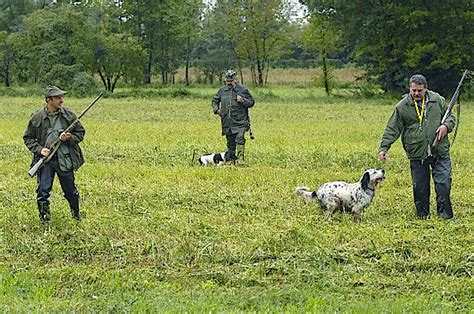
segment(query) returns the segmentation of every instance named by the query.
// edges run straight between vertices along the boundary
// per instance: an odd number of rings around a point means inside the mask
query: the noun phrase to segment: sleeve
[[[220,107],[221,98],[220,94],[220,90],[215,94],[217,95],[213,96],[211,103],[213,113],[216,114],[217,111]]]
[[[445,120],[444,124],[448,129],[448,133],[452,132],[456,125],[457,121],[456,122],[456,117],[452,114]],[[440,101],[443,114],[444,116],[444,112],[446,112],[448,106],[446,104],[444,96],[443,98],[442,96]]]
[[[379,151],[388,151],[393,143],[399,138],[403,129],[403,123],[397,106],[388,121],[381,139],[381,142],[379,147]]]
[[[70,133],[71,133],[71,137],[69,141],[65,142],[69,145],[75,145],[81,142],[84,138],[85,134],[85,130],[81,123],[77,118],[76,114],[70,110],[65,110],[64,114],[64,118],[65,118],[68,124],[68,128],[71,124],[75,123],[75,125],[72,129]]]
[[[23,140],[27,148],[33,153],[40,156],[43,146],[39,144],[37,140],[36,129],[37,129],[33,124],[33,117],[32,117],[29,122],[26,130],[23,136]]]
[[[244,87],[242,87],[240,92],[242,97],[244,98],[243,106],[247,108],[250,108],[254,106],[255,102],[248,89]]]
[[[71,137],[69,141],[68,141],[70,145],[74,145],[79,143],[82,141],[83,141],[85,134],[85,130],[80,121],[79,120],[71,133]]]

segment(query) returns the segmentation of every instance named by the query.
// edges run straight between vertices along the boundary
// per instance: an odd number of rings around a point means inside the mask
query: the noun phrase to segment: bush
[[[66,90],[70,94],[81,96],[91,95],[97,93],[99,89],[96,81],[94,77],[84,72],[84,68],[81,64],[71,65],[57,64],[45,75],[42,81],[43,85],[55,85]]]
[[[59,87],[63,89],[70,90],[72,86],[72,80],[74,76],[78,73],[83,71],[82,65],[73,65],[69,66],[62,64],[57,64],[52,67],[52,69],[43,77],[42,82],[45,85],[54,85]]]
[[[84,72],[78,72],[74,77],[72,81],[71,88],[70,88],[73,93],[78,96],[85,96],[93,94],[98,94],[100,89],[94,77]]]

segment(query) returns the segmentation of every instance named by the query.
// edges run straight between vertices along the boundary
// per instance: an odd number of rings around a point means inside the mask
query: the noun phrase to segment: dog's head
[[[376,186],[385,179],[385,171],[382,169],[367,169],[362,177],[360,181],[362,189],[365,190],[370,189],[375,190]]]
[[[219,164],[225,163],[226,159],[225,161],[225,153],[216,153],[215,155],[214,153],[213,160],[214,164],[221,165]]]

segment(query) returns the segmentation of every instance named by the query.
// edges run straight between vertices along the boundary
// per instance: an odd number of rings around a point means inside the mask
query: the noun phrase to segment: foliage
[[[319,52],[323,68],[323,80],[326,93],[329,97],[332,83],[331,81],[332,75],[327,61],[328,53],[335,52],[340,49],[342,36],[339,30],[335,28],[331,22],[331,16],[336,13],[330,10],[318,12],[313,12],[312,16],[309,19],[309,26],[305,29],[304,36],[304,45],[310,50],[315,50]]]
[[[314,189],[321,183],[335,180],[356,181],[367,167],[381,167],[375,153],[383,128],[397,99],[359,99],[324,97],[324,89],[314,89],[315,97],[304,99],[299,94],[309,92],[308,88],[274,88],[273,93],[279,97],[262,100],[260,94],[269,88],[251,90],[258,102],[251,112],[256,140],[247,142],[247,167],[201,167],[191,163],[194,154],[225,150],[225,139],[220,135],[219,120],[210,110],[209,100],[215,88],[206,87],[207,98],[145,99],[141,98],[101,99],[82,121],[87,131],[82,147],[87,162],[76,174],[84,216],[80,225],[72,220],[57,181],[52,193],[52,223],[48,226],[39,225],[35,200],[36,181],[26,175],[31,158],[22,141],[22,135],[31,112],[41,107],[42,97],[1,97],[0,104],[0,277],[0,309],[4,312],[351,312],[359,313],[468,312],[473,308],[472,297],[474,168],[473,123],[462,124],[459,135],[452,149],[454,221],[444,221],[434,216],[427,220],[416,220],[414,211],[408,163],[399,142],[392,148],[389,160],[384,166],[388,177],[377,191],[376,199],[365,212],[361,223],[354,223],[348,215],[339,213],[328,223],[316,204],[303,202],[294,195],[294,187],[304,184]],[[65,97],[67,106],[80,113],[90,100]],[[465,122],[474,119],[474,103],[468,102],[463,111]],[[191,89],[192,94],[202,93],[203,87]]]
[[[85,31],[89,26],[80,13],[68,7],[65,7],[60,10],[51,9],[37,10],[24,18],[24,23],[20,31],[11,34],[11,42],[14,50],[16,67],[18,71],[17,75],[20,81],[40,82],[44,73],[48,73],[55,64],[62,64],[67,66],[76,64],[78,61],[74,53],[78,47],[82,46],[82,42],[87,42],[87,34]],[[57,19],[59,14],[62,19]]]
[[[213,84],[215,80],[222,81],[222,75],[227,69],[236,68],[237,64],[235,61],[236,57],[235,53],[232,47],[232,42],[227,37],[223,36],[223,33],[220,27],[216,22],[216,12],[210,10],[204,19],[201,36],[202,38],[200,42],[195,49],[194,54],[199,57],[194,63],[201,71],[203,78],[198,81],[201,83],[209,83]]]
[[[144,55],[137,39],[122,33],[111,33],[111,30],[100,23],[94,23],[94,14],[104,14],[99,10],[90,10],[86,8],[65,5],[54,8],[38,10],[25,17],[22,29],[18,32],[10,35],[15,52],[18,80],[25,82],[31,82],[58,81],[62,86],[72,84],[72,77],[82,71],[98,74],[106,90],[112,93],[118,80],[123,77],[132,80],[138,76],[139,65],[143,63]],[[87,74],[80,74],[82,83]],[[108,20],[102,16],[101,21]],[[53,78],[54,74],[61,77]],[[75,85],[80,84],[76,79]],[[68,70],[62,74],[61,70]]]
[[[261,85],[265,84],[267,77],[269,62],[281,53],[281,49],[289,40],[289,36],[291,28],[289,21],[290,16],[288,12],[290,4],[285,1],[280,0],[260,1],[245,0],[237,2],[229,1],[218,1],[214,9],[216,18],[216,23],[228,39],[232,41],[234,51],[238,55],[239,59],[250,61],[253,75],[252,79],[254,83]]]
[[[200,12],[201,1],[187,1],[183,0],[175,1],[166,0],[162,1],[143,1],[133,0],[124,4],[124,8],[130,13],[131,17],[126,23],[131,31],[142,39],[144,47],[147,53],[148,62],[145,71],[145,83],[150,83],[155,65],[158,67],[154,70],[161,76],[163,85],[171,82],[175,72],[181,63],[183,55],[191,48],[184,43],[190,44],[191,39],[197,36],[198,25]]]
[[[43,86],[48,85],[55,85],[67,90],[69,95],[72,94],[78,96],[83,96],[96,94],[98,91],[98,84],[94,77],[86,73],[83,66],[79,64],[68,66],[60,64],[56,64],[42,79]]]
[[[122,34],[110,34],[108,35],[99,35],[90,42],[90,46],[84,52],[88,55],[84,57],[90,59],[90,63],[85,63],[89,65],[91,70],[95,68],[104,86],[107,91],[113,92],[119,79],[123,77],[128,78],[134,78],[139,77],[140,66],[146,58],[143,50],[139,44],[136,38]]]
[[[85,72],[79,72],[74,75],[71,84],[71,91],[77,96],[86,96],[91,95],[98,94],[99,90],[100,90],[96,80],[93,76],[90,75]]]
[[[333,82],[329,81],[330,64],[339,67],[355,62],[366,70],[371,83],[381,85],[385,91],[398,92],[405,91],[408,78],[416,72],[426,75],[431,88],[447,96],[453,91],[462,69],[469,68],[473,65],[471,48],[474,43],[473,31],[474,27],[473,2],[468,0],[421,3],[394,1],[377,1],[299,0],[308,6],[310,18],[304,21],[296,17],[294,0],[236,1],[225,0],[211,1],[189,0],[131,1],[99,0],[95,1],[43,0],[0,0],[0,79],[6,86],[39,83],[54,65],[72,66],[81,63],[89,75],[97,76],[107,90],[112,90],[121,82],[134,85],[159,81],[164,85],[184,81],[186,85],[191,84],[191,66],[198,66],[201,70],[200,82],[213,82],[225,68],[232,66],[241,70],[239,78],[243,81],[246,66],[251,68],[249,79],[257,86],[271,82],[272,67],[312,67],[316,58],[321,58],[328,93]],[[307,26],[306,45],[302,44],[301,31]],[[181,66],[185,69],[183,79],[177,76]]]
[[[394,91],[401,91],[406,89],[408,79],[415,72],[421,73],[427,76],[430,87],[447,95],[454,89],[462,69],[470,68],[474,62],[471,48],[474,44],[474,27],[473,2],[469,0],[451,1],[437,1],[421,4],[417,2],[383,1],[370,0],[344,1],[327,1],[310,0],[301,2],[306,3],[313,13],[323,10],[331,10],[335,12],[333,22],[345,35],[346,45],[353,48],[358,61],[367,68],[369,75],[376,77],[382,83],[385,90]]]
[[[4,83],[6,87],[9,87],[12,81],[13,65],[13,60],[14,60],[12,48],[8,40],[8,34],[4,31],[0,31],[0,80]]]

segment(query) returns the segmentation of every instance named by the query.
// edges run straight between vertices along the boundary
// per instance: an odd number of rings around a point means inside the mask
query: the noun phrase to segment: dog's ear
[[[361,186],[364,191],[367,190],[370,180],[370,176],[368,171],[366,171],[363,176],[360,182],[361,184]]]

